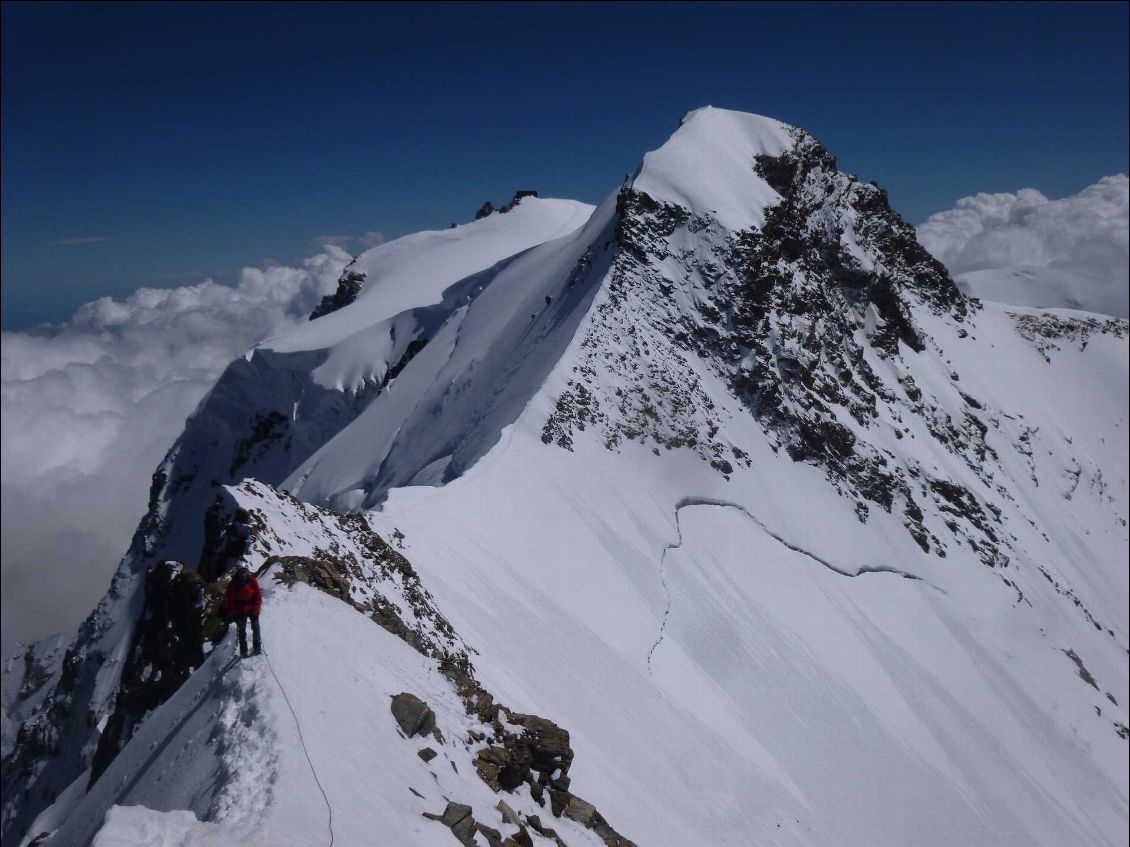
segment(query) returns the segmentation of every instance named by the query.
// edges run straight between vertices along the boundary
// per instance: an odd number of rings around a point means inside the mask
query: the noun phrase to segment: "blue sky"
[[[122,297],[142,285],[173,286],[211,277],[230,282],[240,267],[270,259],[290,263],[315,249],[314,238],[377,231],[389,237],[469,219],[483,200],[506,201],[517,187],[595,202],[615,187],[645,151],[662,144],[687,109],[708,104],[768,114],[812,131],[838,155],[842,167],[887,186],[895,206],[914,224],[970,193],[1034,187],[1054,197],[1072,194],[1102,176],[1128,170],[1127,4],[626,5],[42,4],[3,4],[2,295],[4,329],[64,319],[81,303],[106,293]]]

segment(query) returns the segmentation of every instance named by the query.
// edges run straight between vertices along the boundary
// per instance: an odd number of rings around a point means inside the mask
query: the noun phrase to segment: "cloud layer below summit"
[[[951,270],[967,293],[1018,305],[1076,308],[1126,317],[1130,314],[1128,302],[1128,176],[1120,174],[1102,179],[1073,196],[1051,201],[1035,189],[1024,189],[1015,193],[979,194],[959,200],[953,208],[933,215],[918,228],[919,240]]]
[[[102,593],[144,510],[150,475],[183,426],[184,422],[228,363],[264,336],[304,320],[323,294],[332,291],[349,255],[336,245],[327,245],[300,267],[245,268],[235,288],[208,281],[170,289],[143,288],[121,302],[106,297],[84,305],[68,322],[32,332],[3,332],[0,361],[3,434],[0,450],[2,462],[2,634],[5,653],[15,639],[25,641],[76,626]]]

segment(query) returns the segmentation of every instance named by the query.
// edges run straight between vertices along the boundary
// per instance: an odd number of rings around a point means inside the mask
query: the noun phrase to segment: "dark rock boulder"
[[[403,692],[392,697],[391,708],[392,713],[402,731],[408,737],[418,734],[425,735],[435,730],[435,717],[434,713],[423,700],[410,693]]]
[[[472,814],[472,808],[468,805],[449,801],[442,814],[423,813],[424,817],[441,823],[450,828],[457,840],[468,847],[478,847],[478,843],[475,838],[475,833],[480,829]],[[500,833],[498,838],[501,844]]]

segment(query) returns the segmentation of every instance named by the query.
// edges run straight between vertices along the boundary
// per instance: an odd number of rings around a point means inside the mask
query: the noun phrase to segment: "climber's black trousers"
[[[241,614],[236,617],[235,622],[237,628],[239,647],[241,656],[247,656],[246,626],[250,619],[253,640],[253,649],[255,654],[261,653],[261,641],[259,621],[259,615],[253,612],[248,614]]]

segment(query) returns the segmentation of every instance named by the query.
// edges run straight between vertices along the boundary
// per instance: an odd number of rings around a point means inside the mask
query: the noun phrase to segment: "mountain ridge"
[[[104,603],[79,633],[43,706],[27,717],[4,772],[32,770],[24,795],[5,777],[5,831],[64,826],[54,843],[81,843],[110,805],[182,808],[243,837],[252,819],[278,839],[294,821],[268,791],[251,817],[156,791],[158,766],[138,759],[127,733],[109,767],[131,775],[125,790],[96,779],[82,820],[66,818],[108,717],[116,711],[131,628],[145,604],[144,576],[153,560],[199,558],[203,518],[224,482],[280,499],[363,514],[380,538],[402,539],[403,553],[460,640],[477,646],[476,678],[501,701],[569,729],[573,787],[636,844],[766,840],[772,843],[1117,842],[1125,831],[1126,575],[1115,566],[1126,554],[1126,323],[982,303],[964,296],[875,187],[838,172],[833,156],[807,133],[766,119],[708,108],[687,114],[673,138],[593,211],[525,199],[513,211],[446,232],[450,251],[489,225],[508,231],[471,251],[475,260],[408,296],[402,289],[435,258],[435,233],[365,255],[402,255],[410,269],[394,280],[372,264],[357,300],[237,359],[205,400],[155,476],[150,509]],[[376,675],[395,651],[297,586],[280,586],[268,597],[305,622],[324,612],[378,652],[346,663]],[[431,843],[419,812],[441,812],[404,768],[403,807],[380,801],[403,838]],[[308,655],[291,623],[275,617],[265,635],[284,643],[282,677],[297,682],[299,665],[326,661],[321,642]],[[455,699],[439,720],[460,732],[442,752],[453,764],[481,761],[466,710]],[[251,504],[253,519],[276,529],[271,552],[284,557],[304,544],[301,523]],[[432,700],[454,697],[411,658],[396,672]],[[543,809],[579,843],[595,833],[560,801]],[[497,793],[519,805],[524,832],[539,803],[534,783]],[[345,783],[329,782],[338,812],[371,822]],[[348,573],[348,560],[331,542],[309,556]],[[273,702],[251,670],[239,672],[253,702]],[[376,681],[371,691],[333,677],[363,699],[396,694]],[[473,821],[485,821],[484,794],[475,793]],[[188,756],[210,748],[176,736]]]

